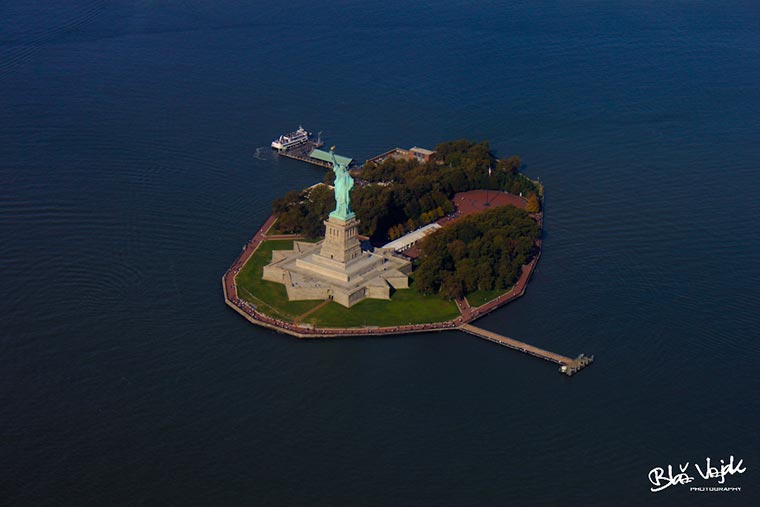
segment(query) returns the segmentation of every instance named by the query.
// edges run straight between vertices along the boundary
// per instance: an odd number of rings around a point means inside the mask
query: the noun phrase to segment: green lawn
[[[285,234],[284,232],[279,229],[278,224],[279,220],[276,220],[273,224],[265,234],[267,236]]]
[[[451,320],[460,315],[455,303],[438,296],[427,296],[420,294],[413,288],[413,276],[410,280],[410,288],[395,291],[390,301],[384,300],[366,299],[349,309],[332,302],[307,317],[304,322],[323,327],[391,326],[409,324],[430,323]],[[320,300],[306,301],[289,301],[284,285],[263,280],[263,267],[270,262],[273,250],[287,250],[292,249],[293,240],[267,240],[262,243],[251,258],[236,277],[236,281],[239,297],[255,305],[264,313],[273,317],[291,321],[322,303]]]
[[[271,262],[272,250],[291,250],[293,244],[293,240],[269,240],[263,242],[235,278],[239,297],[255,305],[264,313],[273,317],[291,321],[298,316],[317,306],[322,301],[288,301],[285,287],[281,284],[263,280],[263,267]]]
[[[397,326],[398,325],[430,323],[452,320],[460,315],[455,303],[444,299],[438,296],[426,296],[419,293],[413,288],[413,278],[410,278],[410,289],[401,289],[394,292],[389,300],[366,299],[347,309],[333,301],[306,318],[306,322],[323,327]]]
[[[282,230],[279,226],[279,219],[274,222],[274,223],[270,228],[267,232],[266,230],[265,236],[270,236],[290,234],[295,234],[291,231],[286,231]]]
[[[511,287],[505,290],[493,290],[489,291],[481,290],[477,290],[471,293],[466,295],[466,299],[472,307],[478,307],[483,305],[503,294],[508,293],[511,289]]]

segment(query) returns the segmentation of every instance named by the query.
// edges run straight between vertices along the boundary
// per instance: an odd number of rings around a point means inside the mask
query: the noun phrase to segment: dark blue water
[[[760,340],[760,203],[760,8],[755,1],[644,1],[440,2],[428,5],[390,0],[330,3],[293,1],[276,5],[230,2],[7,2],[0,5],[0,504],[7,505],[611,505],[756,505],[760,480]],[[338,151],[362,160],[395,146],[428,146],[454,138],[488,139],[498,155],[519,154],[547,187],[545,250],[526,297],[480,321],[483,326],[567,355],[594,353],[598,362],[574,378],[559,376],[554,366],[456,332],[394,338],[302,342],[253,327],[223,305],[219,278],[268,214],[272,198],[322,179],[316,168],[272,156],[269,141],[300,124],[323,135]],[[682,484],[653,495],[646,475],[653,467],[727,457],[743,458],[747,471],[726,480],[742,492],[692,492]],[[717,485],[697,477],[694,486]]]

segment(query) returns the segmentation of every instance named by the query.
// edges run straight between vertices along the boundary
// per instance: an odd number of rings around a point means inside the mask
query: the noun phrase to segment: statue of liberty
[[[334,151],[335,145],[330,149],[333,167],[333,171],[335,175],[334,192],[336,203],[336,209],[330,213],[330,216],[346,221],[356,216],[350,209],[350,192],[354,186],[354,181],[348,172],[346,166],[339,163],[336,159]]]

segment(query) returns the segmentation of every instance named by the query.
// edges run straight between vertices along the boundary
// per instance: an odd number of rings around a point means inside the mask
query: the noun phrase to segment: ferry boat
[[[308,141],[310,133],[300,126],[297,131],[282,135],[271,143],[271,148],[279,150],[286,150],[290,148],[304,143]]]

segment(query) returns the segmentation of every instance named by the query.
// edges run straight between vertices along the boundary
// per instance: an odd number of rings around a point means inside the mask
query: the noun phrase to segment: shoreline
[[[226,304],[251,323],[285,334],[300,338],[322,338],[352,336],[388,336],[457,329],[482,317],[524,295],[542,251],[542,238],[536,241],[538,252],[529,263],[522,266],[520,275],[511,290],[478,307],[471,307],[465,298],[455,300],[461,315],[452,320],[433,323],[383,327],[370,326],[345,328],[324,328],[292,323],[271,317],[260,311],[253,305],[239,298],[235,281],[235,276],[250,259],[253,254],[264,241],[276,239],[303,239],[299,234],[266,236],[277,218],[272,214],[254,235],[242,248],[242,252],[223,275],[221,281]],[[539,226],[543,228],[543,210],[536,215]]]

